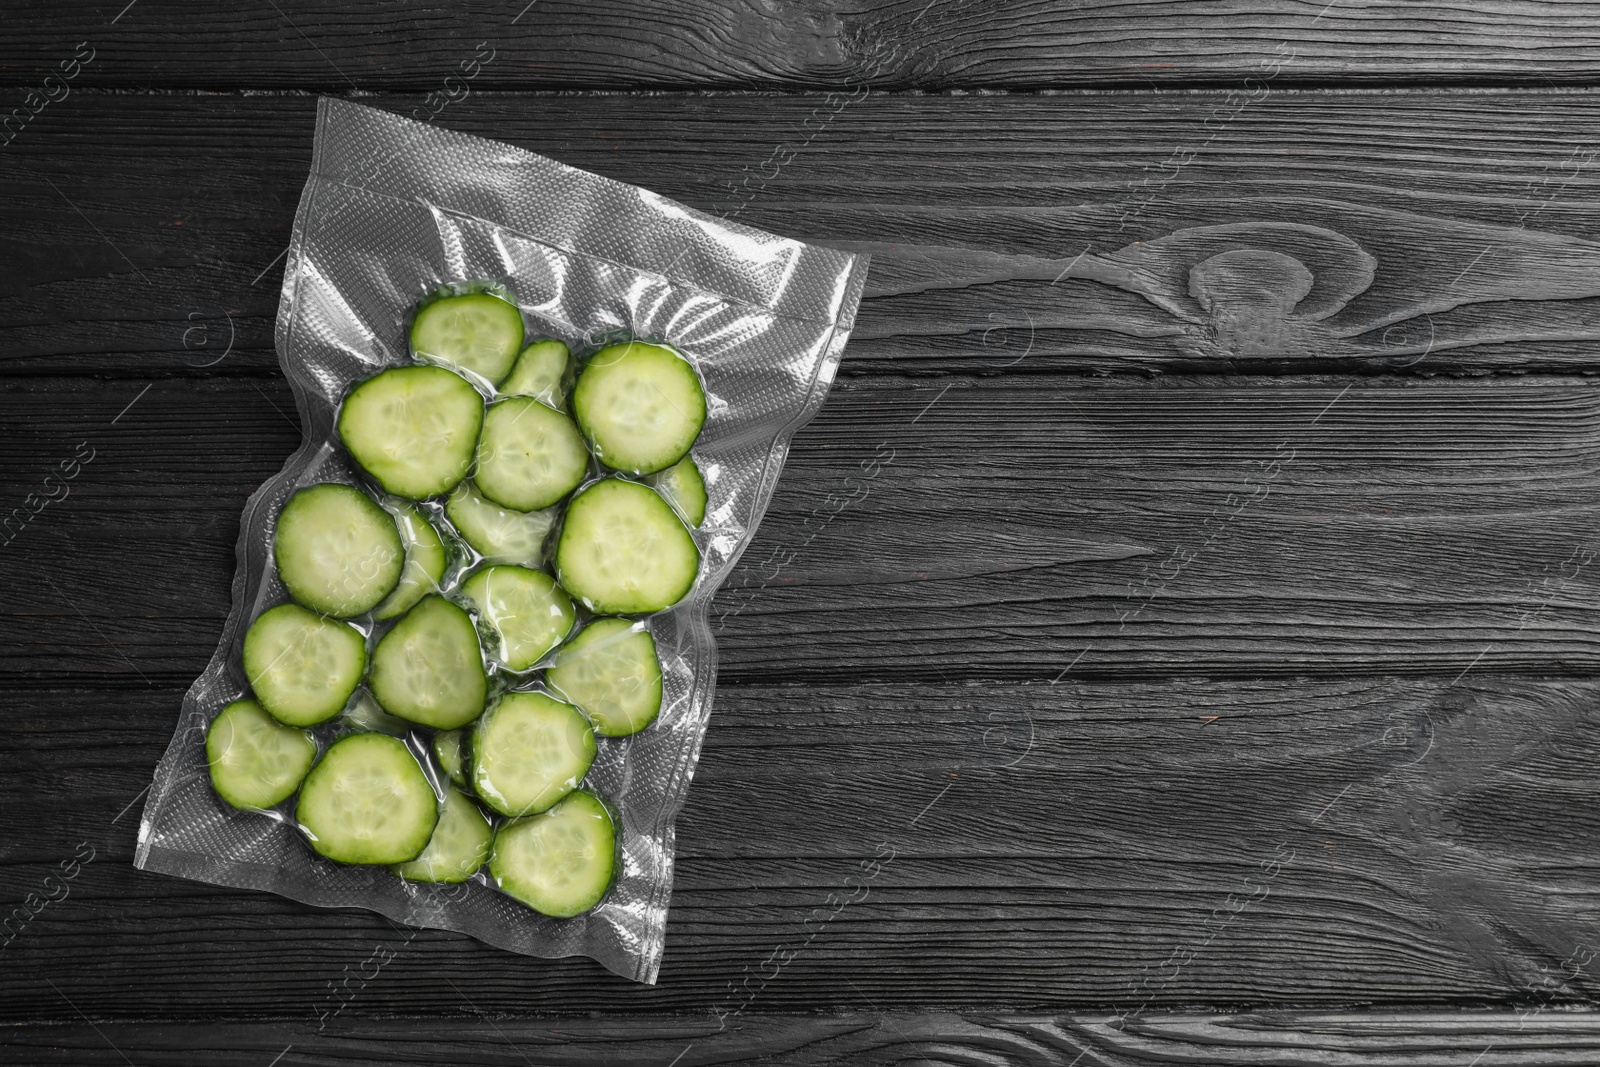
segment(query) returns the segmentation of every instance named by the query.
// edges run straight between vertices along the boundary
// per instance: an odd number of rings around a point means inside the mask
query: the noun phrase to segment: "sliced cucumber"
[[[437,824],[425,849],[415,860],[391,867],[394,873],[410,881],[434,883],[463,883],[488,860],[494,833],[487,819],[472,800],[459,789],[452,786],[447,788]]]
[[[588,716],[600,736],[626,736],[640,731],[657,717],[662,703],[662,673],[653,636],[640,624],[617,618],[595,619],[559,652],[555,661],[546,671],[545,684]]]
[[[525,512],[504,508],[483,497],[469,479],[459,484],[446,501],[446,514],[464,540],[488,562],[497,562],[536,565],[542,560],[544,542],[555,522],[556,514],[553,509]]]
[[[489,626],[499,639],[498,657],[511,671],[528,670],[567,636],[575,622],[576,614],[571,600],[549,575],[537,570],[511,565],[496,565],[484,568],[471,575],[461,587],[461,593],[476,605],[481,620]]]
[[[380,639],[374,651],[370,685],[373,696],[387,711],[406,720],[437,729],[455,729],[470,722],[483,712],[487,690],[487,677],[481,657],[475,626],[465,610],[435,594],[423,598]]]
[[[443,368],[431,366],[406,366],[388,369],[355,386],[345,398],[338,417],[338,434],[353,458],[389,492],[415,501],[450,491],[469,472],[483,418],[483,397],[466,379]]]
[[[499,386],[498,395],[502,397],[515,396],[531,397],[559,410],[566,410],[568,397],[574,380],[574,368],[568,345],[558,340],[542,340],[530,344],[523,350],[510,374]]]
[[[461,729],[442,731],[435,734],[432,743],[433,752],[441,768],[450,780],[459,786],[466,787],[470,784],[469,770],[464,749],[469,735]]]
[[[316,758],[317,746],[310,732],[281,724],[253,700],[242,700],[227,704],[212,722],[207,733],[206,746],[211,779],[215,791],[229,804],[240,809],[269,809],[290,797],[300,785]]]
[[[448,563],[448,555],[438,532],[420,511],[407,505],[398,505],[396,523],[405,551],[405,562],[398,584],[385,600],[374,609],[374,617],[382,621],[400,615],[429,593],[437,592]]]
[[[406,554],[394,519],[360,489],[337,483],[322,483],[297,490],[282,507],[274,534],[274,556],[280,578],[293,599],[323,615],[348,618],[368,612],[386,598],[400,580]]]
[[[441,297],[422,307],[414,317],[410,332],[410,343],[413,355],[420,360],[441,365],[482,379],[491,387],[499,383],[511,370],[523,343],[524,329],[520,309],[503,299],[484,292]]]
[[[658,493],[645,485],[610,477],[586,487],[570,502],[556,551],[556,572],[560,585],[592,611],[601,614],[643,614],[662,610],[680,601],[693,586],[701,562],[698,549],[682,521]]]
[[[588,722],[575,707],[538,692],[507,692],[476,726],[471,743],[473,788],[479,797],[500,814],[515,817],[543,811],[577,787],[595,758],[597,747],[593,731]]]
[[[243,668],[258,701],[273,717],[290,726],[310,726],[337,716],[359,684],[366,667],[366,647],[362,633],[349,625],[314,613],[296,604],[281,604],[266,611],[252,623],[244,638],[242,654]]]
[[[648,477],[647,481],[665,498],[691,528],[698,528],[704,520],[708,498],[706,486],[701,473],[692,455],[687,455],[675,465]]]
[[[612,468],[643,475],[667,468],[687,454],[706,420],[706,397],[695,370],[681,355],[667,348],[636,341],[605,347],[588,359],[578,377],[572,395],[572,411],[598,458]]]
[[[561,500],[580,484],[588,471],[589,455],[579,428],[565,415],[529,397],[512,397],[489,406],[477,446],[475,482],[479,491],[494,503],[523,512],[545,508]]]
[[[614,879],[616,863],[615,826],[606,805],[590,792],[576,791],[544,813],[506,823],[496,833],[489,863],[490,872],[500,890],[545,915],[562,918],[576,916],[593,908],[604,899]]]
[[[317,853],[330,859],[350,864],[393,864],[416,859],[426,847],[438,821],[438,800],[416,758],[401,740],[381,733],[357,733],[334,742],[306,778],[296,804],[295,819]]]

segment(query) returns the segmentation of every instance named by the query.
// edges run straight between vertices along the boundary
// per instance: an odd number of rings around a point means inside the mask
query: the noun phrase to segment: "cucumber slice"
[[[446,513],[464,540],[489,563],[497,562],[536,565],[542,560],[544,543],[555,522],[556,514],[553,509],[525,512],[504,508],[483,497],[469,479],[454,489],[446,501]]]
[[[369,686],[375,699],[390,713],[415,723],[438,729],[455,729],[470,722],[483,712],[488,685],[474,624],[464,609],[435,594],[421,600],[380,639],[375,649]]]
[[[576,614],[571,600],[550,576],[540,571],[512,565],[497,565],[481,569],[468,578],[461,588],[461,593],[476,605],[480,619],[490,627],[499,639],[498,659],[511,671],[528,670],[567,636],[575,622]]]
[[[432,746],[434,754],[441,768],[452,782],[461,787],[467,787],[470,783],[465,749],[468,736],[462,729],[438,732],[434,735]]]
[[[388,369],[355,386],[345,398],[338,417],[338,434],[354,459],[388,491],[403,497],[418,500],[450,491],[468,473],[483,419],[483,397],[466,379],[443,368],[431,366],[407,366]]]
[[[568,398],[575,376],[575,370],[568,346],[559,340],[542,340],[530,344],[523,350],[510,374],[499,386],[498,395],[502,397],[515,396],[531,397],[559,410],[566,411]]]
[[[447,788],[437,824],[425,849],[415,860],[393,866],[392,872],[410,881],[433,883],[461,883],[467,880],[488,860],[494,831],[475,803],[460,790],[452,786]]]
[[[471,739],[473,791],[498,813],[513,817],[542,812],[577,787],[595,758],[598,744],[588,722],[575,707],[538,692],[508,692],[479,722]]]
[[[295,819],[317,853],[329,859],[352,864],[394,864],[418,858],[428,844],[438,821],[438,799],[416,759],[402,740],[380,733],[350,734],[333,743],[306,778],[296,803]]]
[[[357,687],[366,668],[366,647],[362,633],[348,624],[321,616],[299,605],[286,603],[267,610],[252,623],[243,640],[242,659],[244,671],[259,703],[274,717],[289,726],[309,726],[337,717]]]
[[[278,573],[292,598],[322,615],[347,618],[366,613],[384,600],[400,580],[406,554],[394,519],[360,489],[336,483],[323,483],[299,489],[286,501],[277,521],[273,545]]]
[[[594,724],[595,732],[602,736],[626,736],[640,731],[657,717],[662,703],[662,673],[653,636],[640,624],[617,618],[603,618],[593,621],[560,651],[545,675],[546,684],[560,696],[578,707]]]
[[[572,395],[572,411],[598,459],[612,468],[638,475],[666,469],[687,454],[704,424],[707,409],[705,395],[695,370],[680,354],[659,345],[630,342],[603,348],[588,359],[578,377]]]
[[[545,915],[561,918],[572,917],[592,909],[604,899],[614,879],[616,864],[615,826],[606,805],[590,792],[574,792],[545,813],[504,824],[496,834],[489,863],[490,873],[500,890]]]
[[[211,723],[205,741],[212,785],[221,798],[234,807],[247,810],[272,808],[296,792],[316,758],[316,743],[309,732],[280,724],[253,700],[241,700],[228,704]]]
[[[660,493],[691,528],[698,528],[704,520],[708,498],[706,486],[701,473],[692,455],[687,455],[675,465],[650,476],[646,480]]]
[[[563,588],[592,611],[601,614],[643,614],[662,610],[680,601],[693,586],[700,563],[699,551],[682,521],[660,495],[645,485],[610,477],[586,487],[570,502],[556,551],[556,575]]]
[[[416,509],[408,505],[397,505],[396,523],[405,551],[405,562],[398,584],[385,600],[374,609],[374,617],[382,621],[403,614],[428,593],[437,592],[448,563],[448,555],[442,540],[432,524]]]
[[[524,341],[524,328],[520,310],[508,301],[486,293],[471,293],[443,297],[425,305],[415,314],[410,332],[412,354],[418,359],[483,379],[491,386],[498,384],[511,370]]]
[[[524,512],[545,508],[561,500],[581,483],[588,471],[589,455],[582,436],[570,418],[536,400],[524,397],[512,397],[489,406],[477,446],[475,482],[479,491],[492,502]]]

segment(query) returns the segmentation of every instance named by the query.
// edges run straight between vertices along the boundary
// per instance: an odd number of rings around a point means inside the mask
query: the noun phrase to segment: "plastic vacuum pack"
[[[137,867],[221,885],[264,890],[318,906],[367,908],[409,925],[455,930],[513,952],[549,958],[583,953],[631,980],[654,982],[661,961],[673,869],[675,821],[695,766],[711,709],[717,658],[707,614],[713,595],[753,536],[779,475],[790,437],[822,404],[851,331],[866,275],[866,259],[738,225],[518,148],[441,129],[346,101],[320,100],[312,171],[295,217],[276,325],[276,352],[293,389],[305,438],[283,469],[251,496],[242,515],[232,606],[215,655],[185,697],[177,730],[158,768],[143,815],[135,862]],[[581,915],[553,918],[504,893],[486,868],[454,884],[412,881],[383,866],[333,862],[310,847],[292,798],[260,811],[233,807],[213,790],[207,733],[221,709],[252,695],[242,658],[246,631],[265,611],[292,600],[274,559],[274,536],[281,510],[295,492],[321,482],[356,487],[384,508],[411,507],[440,533],[451,563],[433,593],[468,610],[481,635],[490,710],[510,692],[548,692],[543,667],[513,671],[488,650],[488,629],[461,584],[484,560],[451,523],[442,498],[396,502],[342,444],[337,420],[350,389],[384,370],[416,363],[407,328],[427,295],[475,289],[499,292],[521,309],[526,336],[564,341],[577,363],[611,346],[636,342],[664,347],[688,360],[703,386],[706,415],[691,452],[707,494],[704,520],[691,533],[700,563],[688,595],[669,608],[632,619],[654,637],[663,695],[657,718],[634,735],[599,737],[581,787],[604,799],[615,823],[615,877],[601,902]],[[308,728],[319,754],[355,732],[386,733],[407,746],[441,802],[449,780],[427,729],[386,713],[365,678],[338,716]],[[398,622],[368,612],[349,620],[368,653]],[[592,459],[583,486],[618,474]],[[463,374],[490,404],[496,399],[492,383]],[[527,564],[551,569],[549,540]],[[488,811],[497,830],[509,820]]]

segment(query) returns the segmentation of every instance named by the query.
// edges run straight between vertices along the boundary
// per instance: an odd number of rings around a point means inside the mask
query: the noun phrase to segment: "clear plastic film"
[[[514,147],[439,129],[354,103],[324,98],[319,103],[315,153],[289,247],[276,330],[278,356],[294,391],[306,439],[281,472],[252,495],[242,516],[232,608],[214,657],[186,695],[177,731],[158,768],[143,816],[135,862],[138,867],[216,884],[266,890],[314,905],[366,908],[411,925],[454,930],[517,953],[547,957],[586,954],[621,976],[652,983],[659,969],[673,872],[674,822],[692,775],[712,705],[717,653],[707,618],[711,598],[750,540],[776,483],[789,438],[820,407],[850,333],[866,274],[866,259],[753,230]],[[705,386],[709,414],[693,450],[709,492],[705,521],[693,534],[703,559],[691,593],[674,607],[640,621],[656,641],[664,679],[660,717],[631,737],[603,737],[584,784],[611,802],[620,850],[616,882],[598,908],[571,919],[547,918],[497,890],[483,875],[457,885],[409,882],[380,867],[340,865],[317,856],[301,837],[288,803],[266,813],[232,809],[210,787],[205,730],[223,706],[250,693],[240,660],[244,632],[260,612],[289,599],[272,561],[273,523],[291,493],[320,481],[372,487],[339,443],[334,420],[349,386],[384,368],[412,362],[405,327],[419,299],[440,285],[477,279],[502,283],[522,307],[529,335],[563,339],[578,358],[617,337],[667,344],[691,360]],[[320,746],[351,728],[401,733],[442,790],[426,734],[384,714],[361,687],[340,719],[316,730]],[[478,559],[454,537],[440,500],[420,505],[458,552],[446,586]],[[538,669],[506,678],[495,664],[499,688],[540,689]],[[367,615],[354,621],[371,643],[388,625]]]

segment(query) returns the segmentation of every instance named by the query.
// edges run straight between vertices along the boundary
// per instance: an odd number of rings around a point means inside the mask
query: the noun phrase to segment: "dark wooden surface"
[[[1116,1016],[1079,1016],[864,1012],[826,1016],[762,1015],[719,1031],[713,1022],[681,1015],[636,1017],[623,1026],[611,1019],[493,1020],[479,1015],[445,1022],[404,1020],[336,1021],[324,1029],[287,1022],[184,1028],[151,1024],[109,1023],[93,1028],[28,1028],[12,1037],[17,1058],[40,1064],[122,1064],[144,1060],[174,1067],[257,1067],[274,1061],[330,1067],[378,1063],[415,1063],[600,1067],[621,1063],[702,1067],[732,1063],[802,1063],[843,1067],[887,1067],[902,1064],[1139,1067],[1266,1063],[1281,1067],[1358,1064],[1364,1067],[1433,1067],[1437,1065],[1588,1067],[1594,1063],[1600,1032],[1592,1016],[1529,1010],[1512,1013],[1313,1013],[1153,1015],[1118,1022]]]
[[[199,8],[141,1],[4,12],[0,116],[87,39],[95,58],[0,150],[0,500],[19,508],[64,458],[93,454],[76,479],[3,545],[0,897],[14,908],[66,859],[94,857],[0,952],[1,1059],[25,1063],[576,1063],[1589,1064],[1600,1061],[1600,815],[1600,565],[1600,358],[1600,114],[1594,5],[974,5],[454,6]],[[770,513],[717,605],[722,667],[714,719],[678,833],[678,875],[660,984],[634,987],[584,960],[524,960],[453,935],[133,871],[136,803],[225,617],[241,504],[298,443],[298,424],[270,342],[282,253],[310,155],[313,90],[372,90],[368,103],[410,112],[484,39],[498,51],[436,122],[512,142],[744,221],[874,254],[868,297],[833,395],[794,445]],[[930,89],[1102,88],[1103,93],[860,94],[859,84]],[[840,908],[846,878],[873,858],[882,871]],[[839,95],[742,93],[749,88],[839,88]],[[535,94],[644,87],[717,92]]]
[[[1248,76],[1378,85],[1459,83],[1591,84],[1600,71],[1600,3],[1508,0],[1491,5],[1339,0],[1270,0],[1120,3],[1109,0],[870,0],[850,4],[837,0],[716,0],[654,4],[641,0],[470,0],[460,3],[385,2],[369,4],[284,0],[240,7],[211,0],[72,0],[55,5],[9,5],[0,53],[0,77],[12,84],[36,83],[84,38],[98,50],[83,83],[106,87],[432,90],[485,40],[498,51],[479,77],[486,89],[825,89],[862,83],[889,88],[1146,87],[1239,81]]]

